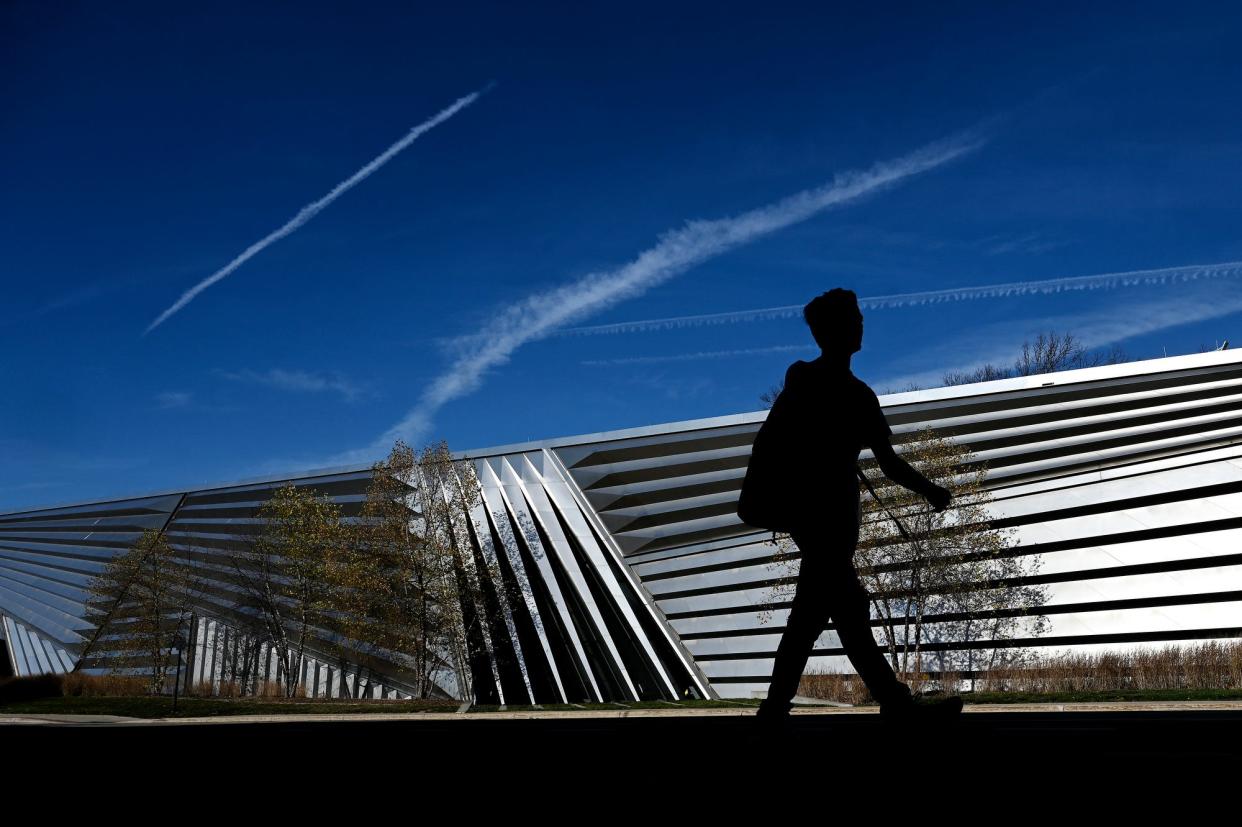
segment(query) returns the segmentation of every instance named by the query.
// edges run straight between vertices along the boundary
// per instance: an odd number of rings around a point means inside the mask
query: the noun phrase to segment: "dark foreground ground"
[[[301,720],[182,722],[67,722],[9,718],[0,729],[0,750],[12,769],[33,769],[45,762],[127,767],[136,759],[171,777],[198,767],[264,767],[264,772],[298,779],[359,777],[394,778],[417,766],[421,781],[474,784],[487,777],[542,783],[594,778],[601,784],[621,785],[693,778],[710,783],[713,796],[731,795],[730,778],[838,779],[861,775],[901,777],[906,785],[951,779],[1008,778],[1025,786],[1040,778],[1059,780],[1129,773],[1137,775],[1226,772],[1242,779],[1242,710],[992,711],[968,712],[952,726],[903,726],[886,723],[873,713],[846,711],[805,711],[794,716],[788,733],[762,733],[749,711],[666,712],[592,716],[559,714],[403,716],[361,720]]]

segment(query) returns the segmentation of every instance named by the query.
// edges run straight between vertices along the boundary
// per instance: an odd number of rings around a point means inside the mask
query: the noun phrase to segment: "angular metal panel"
[[[585,550],[597,574],[608,590],[614,609],[625,619],[631,637],[637,641],[651,668],[664,683],[664,687],[674,698],[677,694],[677,689],[643,631],[641,624],[631,607],[627,590],[635,590],[639,599],[646,605],[647,601],[641,594],[641,586],[635,588],[635,584],[618,582],[605,555],[613,553],[610,549],[600,547],[579,502],[575,498],[567,480],[546,452],[547,472],[541,479],[548,496],[554,502],[573,532],[581,548]],[[635,699],[642,699],[642,695],[636,692]]]
[[[523,540],[532,552],[544,585],[549,590],[572,648],[571,655],[579,665],[596,700],[603,700],[603,695],[582,638],[582,633],[574,619],[568,603],[552,567],[556,564],[568,576],[580,600],[586,587],[571,551],[566,545],[547,547],[538,532],[535,510],[528,501],[526,488],[507,457],[497,461],[502,494],[509,509],[518,525],[530,527],[523,531]],[[593,604],[587,595],[586,599],[589,609]]]
[[[528,543],[537,571],[528,571],[509,523],[510,518],[520,527],[519,513],[512,505],[497,469],[502,460],[490,459],[476,463],[482,490],[483,499],[489,511],[496,516],[500,537],[512,570],[519,573],[528,583],[531,577],[539,577],[548,587],[555,609],[562,618],[561,622],[572,627],[556,582],[537,537],[533,545]],[[535,623],[539,644],[549,667],[562,703],[567,702],[568,698],[564,683],[557,667],[555,653],[538,605],[529,589],[522,590],[527,610]]]
[[[24,677],[48,673],[63,674],[72,671],[76,661],[72,654],[12,617],[0,616],[3,635],[17,676]]]

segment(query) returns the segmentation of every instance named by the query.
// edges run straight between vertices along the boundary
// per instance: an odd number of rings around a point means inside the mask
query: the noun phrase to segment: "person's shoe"
[[[769,735],[785,735],[789,733],[791,728],[790,704],[786,704],[783,709],[773,705],[766,705],[762,702],[757,709],[754,717],[757,727],[762,734]]]
[[[908,702],[881,705],[881,715],[884,720],[892,722],[921,723],[950,723],[959,720],[963,706],[963,700],[959,695],[934,701],[924,702],[912,699]]]

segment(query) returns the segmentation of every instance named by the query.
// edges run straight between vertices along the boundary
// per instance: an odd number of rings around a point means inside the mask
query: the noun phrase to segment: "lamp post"
[[[181,652],[185,644],[185,640],[179,629],[171,642],[171,648],[175,651],[177,658],[176,677],[174,682],[173,703],[173,713],[175,714],[177,710],[177,705],[180,679],[181,663]]]

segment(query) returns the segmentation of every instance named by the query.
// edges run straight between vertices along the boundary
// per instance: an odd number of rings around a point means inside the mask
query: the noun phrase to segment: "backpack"
[[[806,438],[799,434],[795,414],[788,408],[792,401],[783,390],[778,396],[756,435],[737,504],[737,513],[742,522],[753,527],[777,533],[789,533],[815,514],[814,497],[808,498],[809,491],[801,490],[806,486],[805,475],[800,476],[796,471],[806,460],[800,453],[806,446],[798,444]],[[873,498],[896,524],[899,534],[909,542],[910,537],[905,527],[878,496],[862,469],[855,464],[855,474]],[[792,373],[786,373],[786,388],[790,384]]]
[[[782,403],[783,391],[777,398],[755,437],[737,505],[737,514],[742,521],[750,526],[775,532],[787,532],[791,530],[800,510],[795,504],[799,500],[795,492],[789,490],[791,481],[790,465],[796,462],[796,440],[786,407]]]

